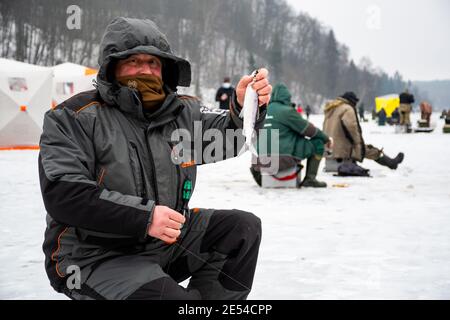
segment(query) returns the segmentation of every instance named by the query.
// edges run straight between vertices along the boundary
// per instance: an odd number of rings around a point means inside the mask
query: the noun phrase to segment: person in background
[[[428,127],[430,127],[430,121],[432,112],[432,108],[431,104],[426,101],[423,101],[420,103],[421,119],[426,121],[427,128]]]
[[[363,138],[361,129],[356,112],[356,106],[359,100],[355,93],[351,92],[346,93],[329,102],[325,106],[325,115],[323,127],[323,131],[329,136],[333,137],[334,143],[334,147],[332,153],[332,157],[338,162],[345,160],[351,160],[361,162],[366,158],[374,161],[383,166],[393,169],[397,169],[398,165],[404,160],[404,153],[399,153],[395,158],[391,158],[384,154],[383,149],[379,149],[371,145],[366,145]]]
[[[364,116],[365,110],[364,105],[365,104],[361,102],[359,105],[358,109],[359,113],[359,117],[360,121],[364,121],[365,122],[366,120]]]
[[[219,102],[219,108],[225,110],[229,110],[230,108],[230,103],[234,89],[231,83],[230,77],[225,77],[221,86],[216,92],[215,101]]]
[[[372,114],[372,120],[376,120],[377,116],[376,107],[373,107],[371,114]]]
[[[406,126],[408,129],[411,125],[410,115],[412,111],[412,105],[415,101],[414,96],[410,94],[408,90],[406,90],[402,93],[401,93],[399,97],[400,99],[399,111],[400,115],[400,125],[405,126]]]
[[[378,125],[381,126],[385,126],[386,124],[387,119],[387,115],[385,109],[383,108],[378,112],[377,116],[378,120]]]
[[[305,177],[299,187],[325,188],[327,184],[316,179],[321,159],[325,151],[325,146],[332,148],[332,139],[319,129],[302,117],[300,113],[295,109],[295,105],[291,101],[291,94],[286,85],[279,83],[273,89],[271,99],[268,107],[268,111],[264,126],[264,129],[268,130],[267,153],[264,154],[260,153],[260,156],[277,156],[287,162],[286,158],[293,159],[298,162],[303,159],[307,159],[307,165]],[[272,130],[278,130],[279,134],[279,147],[278,154],[272,154],[270,148],[272,144]],[[258,175],[257,168],[253,167],[251,169],[254,178],[258,183]]]
[[[309,116],[310,116],[312,110],[311,109],[310,105],[307,105],[305,110],[306,112],[307,119],[309,120]]]
[[[395,125],[399,124],[400,120],[400,115],[398,110],[398,106],[392,113],[391,118],[391,124]]]

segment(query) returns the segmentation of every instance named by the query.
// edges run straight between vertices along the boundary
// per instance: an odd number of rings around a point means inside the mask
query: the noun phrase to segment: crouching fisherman
[[[304,118],[292,107],[291,94],[285,84],[277,84],[274,88],[270,102],[264,128],[267,132],[267,141],[264,134],[260,134],[258,144],[259,158],[263,159],[276,157],[279,162],[279,171],[297,165],[302,159],[307,159],[307,165],[305,177],[303,181],[299,181],[298,186],[304,187],[323,188],[327,186],[326,182],[319,181],[316,179],[321,159],[325,151],[325,146],[332,147],[332,139]],[[258,163],[252,166],[251,171],[256,181],[261,185],[261,170],[264,164]],[[274,133],[275,129],[279,135],[275,135],[279,140],[277,153],[273,153],[271,147],[274,143]]]
[[[261,220],[252,213],[236,210],[196,209],[189,208],[189,200],[195,186],[197,162],[189,161],[179,164],[174,163],[172,133],[178,129],[188,131],[194,136],[194,124],[199,122],[204,130],[213,129],[225,135],[226,131],[240,129],[244,125],[239,116],[247,85],[254,81],[253,88],[258,92],[260,111],[255,127],[262,128],[271,91],[267,69],[260,69],[256,77],[244,76],[237,85],[230,104],[230,111],[210,112],[194,97],[177,95],[177,86],[190,86],[191,70],[189,62],[173,54],[165,36],[152,21],[127,18],[117,18],[108,25],[100,46],[98,83],[96,89],[78,94],[46,113],[40,147],[39,166],[41,190],[47,214],[47,226],[43,248],[46,258],[46,270],[53,288],[73,299],[245,299],[251,291],[261,237]],[[79,269],[79,286],[66,285],[73,265]],[[242,146],[226,145],[225,155],[235,156]],[[195,141],[196,145],[207,148],[209,141]],[[186,289],[178,283],[191,278]]]

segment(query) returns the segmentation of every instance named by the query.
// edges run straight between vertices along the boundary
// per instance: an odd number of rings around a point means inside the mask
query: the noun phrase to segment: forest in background
[[[349,48],[336,40],[333,30],[323,26],[321,22],[304,13],[297,13],[283,0],[132,0],[128,1],[110,0],[62,0],[58,1],[30,0],[1,0],[0,5],[0,56],[39,65],[50,66],[65,62],[79,63],[91,67],[97,68],[98,46],[106,26],[114,17],[121,16],[153,19],[166,35],[175,53],[189,60],[192,65],[192,83],[198,96],[202,97],[202,88],[215,88],[219,86],[224,76],[230,76],[235,84],[242,75],[264,65],[270,69],[272,83],[283,82],[291,89],[295,102],[313,106],[317,109],[326,101],[346,91],[355,91],[362,99],[367,110],[372,108],[376,96],[392,93],[399,93],[408,87],[416,96],[416,101],[427,98],[425,92],[421,92],[409,81],[405,81],[399,72],[390,75],[373,65],[368,57],[358,62],[351,60]],[[67,28],[68,7],[75,4],[81,9],[80,30]]]

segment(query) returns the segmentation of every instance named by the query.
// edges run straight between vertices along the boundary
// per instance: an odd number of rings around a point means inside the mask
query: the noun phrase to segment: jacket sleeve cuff
[[[243,119],[239,117],[239,115],[242,110],[242,106],[238,103],[237,98],[236,92],[234,89],[232,96],[230,107],[230,115],[232,119],[232,120],[238,128],[243,128]]]
[[[144,241],[145,240],[149,237],[148,231],[149,232],[150,225],[151,225],[155,208],[155,206],[154,202],[152,201],[151,200],[152,204],[153,202],[152,207],[148,214],[147,225],[146,223],[145,233],[143,237]]]
[[[132,231],[140,239],[144,239],[148,236],[146,236],[148,228],[151,223],[155,206],[155,202],[153,200],[140,198],[135,196],[125,195],[117,192],[104,189],[101,193],[99,197],[101,200],[109,202],[113,204],[119,205],[123,207],[127,207],[131,210],[135,210],[136,214],[130,215],[130,219],[126,221],[130,224],[123,226]]]
[[[303,135],[310,138],[319,139],[323,141],[324,143],[328,143],[330,139],[329,138],[324,132],[317,128],[311,123],[308,123],[308,124],[304,131],[303,130]]]

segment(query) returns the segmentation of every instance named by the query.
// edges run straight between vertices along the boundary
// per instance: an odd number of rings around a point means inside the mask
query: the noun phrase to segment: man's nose
[[[141,74],[152,75],[153,73],[151,68],[149,64],[147,63],[142,63],[140,66],[140,68],[139,73]]]

